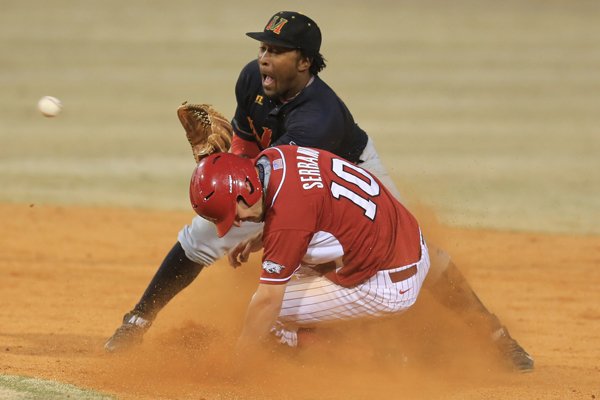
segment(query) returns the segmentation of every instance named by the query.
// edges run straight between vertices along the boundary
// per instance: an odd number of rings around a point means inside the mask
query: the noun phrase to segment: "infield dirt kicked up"
[[[191,218],[191,213],[116,209],[0,204],[0,260],[2,275],[0,282],[0,374],[25,375],[64,382],[129,399],[356,399],[377,398],[436,399],[593,399],[600,396],[600,293],[595,283],[599,281],[600,243],[598,236],[573,236],[443,228],[423,215],[425,235],[447,248],[484,302],[504,321],[515,338],[536,358],[536,369],[528,374],[509,373],[476,330],[457,321],[423,292],[415,308],[399,317],[376,323],[359,323],[326,327],[313,345],[295,353],[275,352],[268,355],[268,360],[250,371],[233,372],[236,364],[229,351],[240,326],[245,307],[255,287],[259,267],[256,259],[236,271],[221,262],[207,269],[160,314],[141,347],[134,352],[117,356],[106,355],[101,346],[118,325],[122,316],[136,302],[163,257],[175,241],[177,230]]]

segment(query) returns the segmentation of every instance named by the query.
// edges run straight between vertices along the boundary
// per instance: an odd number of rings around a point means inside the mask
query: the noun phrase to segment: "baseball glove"
[[[187,138],[192,148],[193,155],[197,163],[203,158],[211,154],[222,152],[226,152],[230,149],[233,131],[230,122],[221,114],[215,110],[210,105],[204,104],[188,104],[186,100],[182,105],[178,107],[177,112],[179,119],[185,130]]]

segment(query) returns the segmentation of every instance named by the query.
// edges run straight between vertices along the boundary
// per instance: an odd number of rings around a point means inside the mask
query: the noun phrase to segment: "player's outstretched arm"
[[[262,341],[266,339],[280,312],[281,307],[286,288],[285,284],[279,285],[259,284],[258,288],[251,300],[248,307],[241,335],[238,340],[237,347],[238,353],[242,355],[257,349]]]

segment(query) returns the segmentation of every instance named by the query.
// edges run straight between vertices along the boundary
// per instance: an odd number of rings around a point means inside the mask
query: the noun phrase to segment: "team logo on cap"
[[[267,25],[264,30],[269,30],[278,35],[280,34],[283,27],[288,21],[288,20],[275,15]]]

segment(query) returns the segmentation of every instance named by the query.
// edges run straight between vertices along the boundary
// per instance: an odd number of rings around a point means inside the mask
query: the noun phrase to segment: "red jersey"
[[[417,262],[420,258],[420,231],[417,221],[405,207],[397,201],[378,179],[365,170],[324,150],[287,145],[267,149],[260,153],[257,160],[263,156],[268,159],[271,171],[265,191],[266,210],[263,237],[264,250],[261,283],[276,284],[286,283],[301,264],[316,265],[335,261],[335,269],[325,276],[341,286],[352,287],[372,277],[377,271],[394,268]]]

